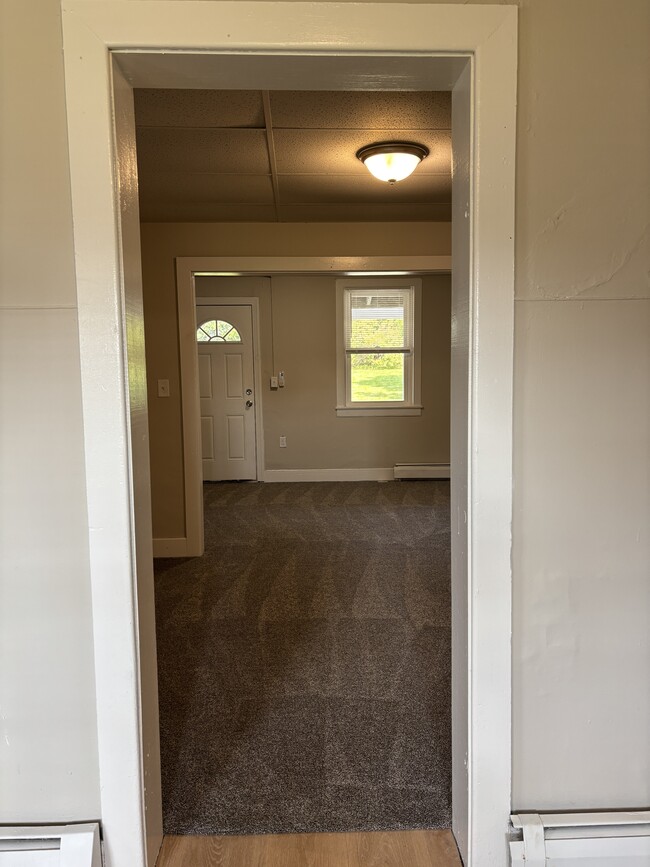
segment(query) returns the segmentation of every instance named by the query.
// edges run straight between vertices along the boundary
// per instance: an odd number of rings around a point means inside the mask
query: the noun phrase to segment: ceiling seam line
[[[262,90],[263,108],[266,132],[266,137],[268,154],[271,173],[271,179],[273,190],[276,221],[280,223],[280,206],[279,183],[277,168],[273,131],[270,98],[270,94],[268,90]]]

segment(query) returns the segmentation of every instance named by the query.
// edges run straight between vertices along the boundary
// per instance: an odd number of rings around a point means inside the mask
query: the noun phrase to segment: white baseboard
[[[177,538],[153,538],[153,554],[154,558],[178,557],[184,557],[188,556],[188,545],[187,538],[183,537]]]
[[[450,479],[450,464],[438,464],[434,463],[418,464],[401,463],[394,466],[394,479]]]
[[[601,813],[515,814],[511,816],[512,825],[524,839],[510,842],[511,867],[549,867],[573,865],[577,867],[646,867],[650,862],[650,811],[614,811]]]
[[[264,470],[263,482],[306,482],[337,481],[385,481],[394,479],[393,468],[341,468],[319,469],[286,469]]]

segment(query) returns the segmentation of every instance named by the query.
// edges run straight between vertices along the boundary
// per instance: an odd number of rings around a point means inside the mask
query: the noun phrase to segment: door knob
[[[249,399],[249,400],[246,401],[246,407],[249,408],[253,406],[253,401]]]

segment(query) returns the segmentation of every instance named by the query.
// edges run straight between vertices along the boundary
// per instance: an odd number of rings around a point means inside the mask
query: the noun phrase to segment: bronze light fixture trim
[[[382,142],[366,146],[357,151],[356,156],[376,178],[392,185],[397,182],[411,175],[423,159],[429,155],[429,150],[419,143],[395,141],[397,142]]]

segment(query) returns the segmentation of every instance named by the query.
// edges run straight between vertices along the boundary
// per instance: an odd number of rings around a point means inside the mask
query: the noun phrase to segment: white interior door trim
[[[321,257],[280,256],[274,257],[236,256],[178,258],[178,262],[191,261],[195,275],[203,271],[209,273],[224,272],[231,276],[240,276],[264,273],[272,274],[299,273],[328,273],[344,276],[367,271],[421,273],[445,273],[451,271],[451,256],[432,255],[407,257],[401,256],[364,256],[342,257],[337,256]]]
[[[467,201],[462,203],[468,243],[453,271],[466,273],[464,313],[468,326],[467,412],[467,495],[456,525],[467,533],[466,642],[456,650],[466,660],[459,671],[467,681],[465,720],[457,715],[454,745],[454,776],[467,769],[463,803],[454,803],[454,829],[466,862],[474,867],[498,867],[507,863],[506,833],[510,808],[511,758],[511,667],[512,365],[514,292],[514,166],[516,126],[517,10],[515,6],[376,3],[195,2],[191,0],[61,0],[80,336],[91,579],[92,584],[101,804],[106,856],[110,867],[152,867],[156,843],[145,839],[150,816],[159,811],[145,784],[147,756],[142,754],[143,695],[139,678],[140,657],[153,651],[138,632],[137,569],[133,555],[138,519],[131,493],[132,458],[124,300],[129,271],[120,267],[125,227],[121,219],[116,174],[110,52],[128,52],[130,85],[188,86],[180,74],[197,62],[202,66],[193,86],[228,86],[210,70],[214,62],[234,68],[281,68],[284,57],[310,70],[300,85],[344,89],[392,89],[391,58],[399,57],[400,86],[449,90],[467,99],[466,142],[454,139],[455,160],[469,179]],[[378,56],[389,71],[383,77],[363,72],[372,66],[376,73]],[[463,93],[454,88],[465,69]],[[135,160],[129,164],[135,181]]]

